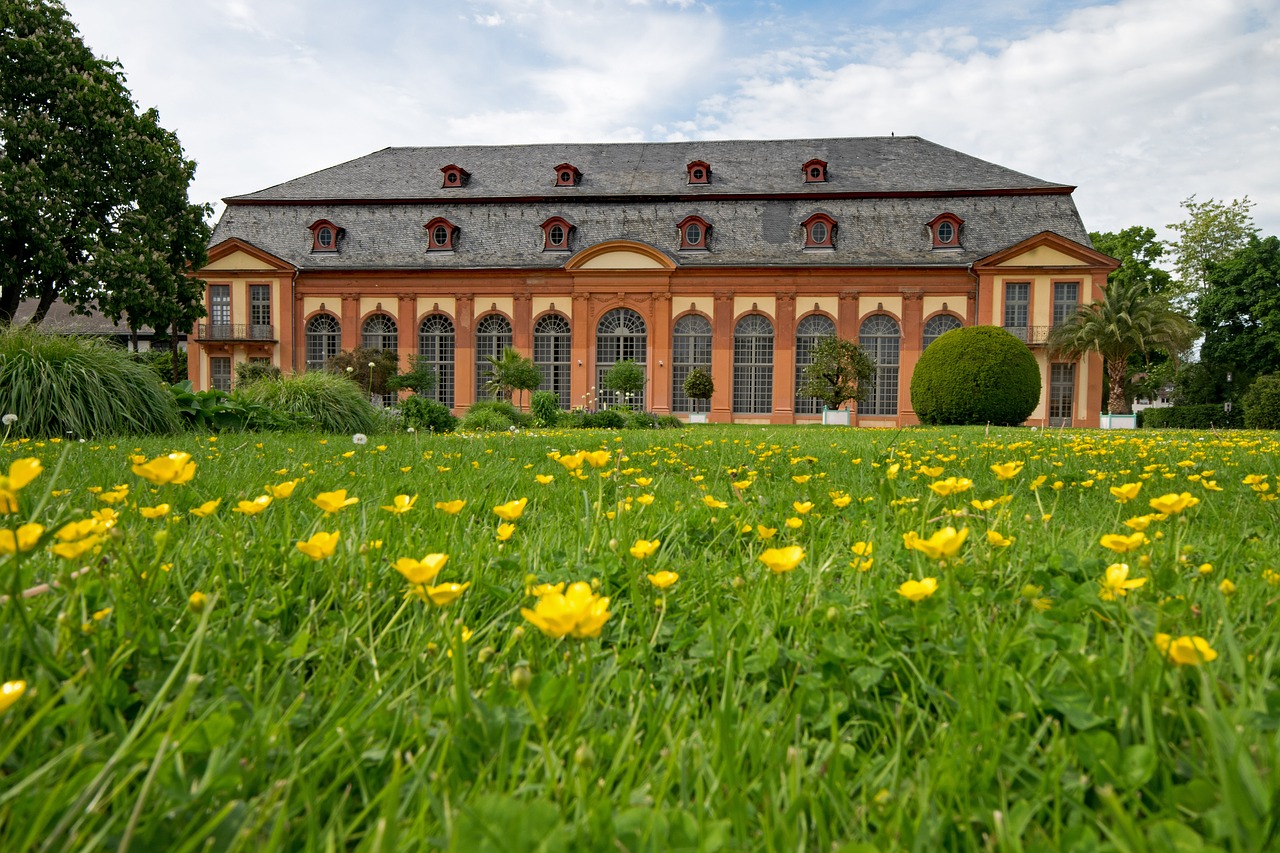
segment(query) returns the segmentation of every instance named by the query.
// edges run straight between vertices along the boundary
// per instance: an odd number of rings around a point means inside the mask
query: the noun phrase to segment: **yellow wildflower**
[[[793,545],[782,548],[770,548],[763,552],[759,558],[774,574],[780,574],[793,570],[805,556],[805,552],[801,546]]]
[[[972,481],[966,478],[958,478],[953,476],[930,484],[929,487],[934,493],[942,497],[963,493],[972,487]]]
[[[190,510],[191,514],[201,518],[207,517],[215,512],[223,500],[219,498],[202,503],[201,505]]]
[[[265,492],[275,499],[287,499],[291,497],[297,485],[302,482],[302,477],[291,480],[274,485],[268,485],[264,486]]]
[[[189,596],[188,601],[190,609],[196,613],[202,612],[207,603],[207,598],[206,594],[200,591],[195,591]]]
[[[498,541],[505,542],[511,539],[517,529],[515,524],[504,522],[496,528],[495,536]]]
[[[798,514],[803,515],[808,514],[812,509],[814,505],[812,502],[808,501],[800,502],[793,502],[793,507]]]
[[[1126,553],[1150,543],[1141,530],[1127,536],[1122,534],[1106,534],[1101,537],[1100,542],[1102,546],[1118,553]]]
[[[1224,578],[1219,585],[1219,589],[1224,595],[1229,596],[1236,592],[1236,585],[1231,580]]]
[[[533,609],[521,608],[523,617],[548,636],[559,638],[569,635],[580,638],[591,638],[599,636],[604,625],[611,615],[608,607],[610,599],[598,595],[588,583],[580,581],[571,584],[566,593],[554,589],[541,595]]]
[[[1135,482],[1109,488],[1111,494],[1121,503],[1127,502],[1136,498],[1142,486],[1142,482]]]
[[[359,502],[358,498],[353,497],[348,498],[346,489],[341,489],[333,491],[321,493],[312,498],[312,502],[327,514],[331,514]]]
[[[1010,480],[1018,474],[1024,466],[1024,462],[1020,461],[1009,462],[990,465],[990,470],[994,473],[1000,481]]]
[[[583,458],[594,468],[599,468],[608,464],[610,460],[610,451],[606,450],[598,450],[596,451],[580,451]]]
[[[307,541],[298,541],[295,547],[301,552],[316,561],[332,556],[335,550],[340,536],[340,531],[329,532],[318,531]]]
[[[963,544],[968,534],[967,527],[958,532],[950,525],[936,532],[927,539],[922,539],[913,530],[903,535],[904,545],[910,550],[918,550],[930,559],[948,558],[955,555]]]
[[[5,712],[22,697],[26,690],[27,686],[26,682],[22,680],[4,682],[0,687],[0,715]]]
[[[629,549],[631,555],[638,559],[645,559],[654,554],[660,545],[660,540],[652,540],[638,539]]]
[[[852,497],[848,495],[840,495],[832,498],[833,505],[837,508],[843,508],[849,505],[852,501]]]
[[[989,544],[995,547],[1008,547],[1014,540],[1006,537],[993,529],[987,530],[987,539]]]
[[[574,471],[581,467],[585,459],[582,451],[572,454],[556,456],[556,461],[558,462],[569,471]]]
[[[1170,493],[1150,500],[1149,505],[1157,512],[1168,515],[1177,514],[1188,508],[1195,506],[1201,501],[1187,492],[1180,493]]]
[[[33,457],[16,460],[10,464],[7,475],[0,475],[0,514],[16,513],[18,509],[17,500],[17,493],[42,472],[43,466],[39,459]]]
[[[759,538],[766,541],[772,538],[777,532],[777,528],[771,528],[764,525],[757,525],[755,529]]]
[[[462,584],[454,583],[446,583],[435,586],[423,586],[413,592],[421,597],[425,596],[424,600],[429,599],[435,606],[442,607],[452,602],[462,595],[470,585],[470,581]]]
[[[547,485],[554,481],[554,475],[536,474],[535,478],[538,483],[542,485]]]
[[[717,499],[710,495],[705,495],[702,499],[704,504],[708,507],[714,509],[722,509],[728,506],[726,502]]]
[[[784,522],[789,529],[798,529],[802,527],[804,523],[803,519],[796,517],[789,517]]]
[[[197,465],[186,452],[173,452],[166,455],[157,457],[145,463],[135,463],[132,467],[133,473],[155,484],[185,484],[193,478]]]
[[[97,499],[103,503],[112,504],[119,503],[126,499],[130,491],[128,485],[119,485],[109,491],[105,491],[97,495]]]
[[[1116,563],[1107,567],[1101,585],[1100,599],[1108,601],[1126,596],[1129,590],[1136,589],[1142,586],[1147,582],[1147,578],[1140,578],[1128,579],[1130,568],[1126,563]]]
[[[150,507],[142,506],[138,507],[138,511],[144,518],[152,520],[165,517],[169,512],[171,508],[169,504],[165,503]]]
[[[426,554],[421,560],[415,560],[411,558],[399,558],[392,566],[411,583],[417,585],[422,585],[431,583],[442,569],[449,559],[447,554],[438,553]]]
[[[647,575],[648,580],[659,589],[665,589],[671,586],[680,579],[678,573],[666,570]]]
[[[6,555],[29,551],[34,548],[45,529],[42,525],[35,523],[28,523],[19,526],[16,532],[5,529],[0,529],[0,555]]]
[[[651,505],[655,499],[654,495],[650,494],[643,494],[636,497],[636,501],[642,505],[645,506]]]
[[[517,500],[508,502],[493,508],[493,512],[505,521],[514,521],[520,518],[528,502],[527,498],[523,497]]]
[[[466,504],[466,500],[460,499],[446,501],[439,501],[434,504],[435,508],[444,512],[450,515],[455,515],[461,511]]]
[[[251,501],[245,500],[241,500],[233,510],[235,512],[250,516],[256,515],[269,506],[273,498],[269,495],[261,495]]]
[[[392,505],[383,505],[380,509],[399,515],[407,512],[413,509],[418,499],[418,495],[409,496],[405,494],[394,496]]]
[[[910,579],[899,586],[898,593],[912,602],[919,602],[929,597],[935,593],[938,587],[937,579],[933,577],[928,577],[918,581]]]
[[[798,484],[805,484],[810,480],[812,475],[808,474],[802,475],[792,475],[792,479]]]
[[[1175,639],[1169,634],[1157,633],[1154,639],[1155,645],[1169,660],[1179,665],[1191,665],[1195,666],[1215,660],[1219,655],[1202,636],[1182,636]]]

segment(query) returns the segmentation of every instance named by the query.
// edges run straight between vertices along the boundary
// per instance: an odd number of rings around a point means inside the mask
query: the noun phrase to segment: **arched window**
[[[368,349],[390,350],[394,352],[398,346],[398,335],[395,321],[390,316],[383,314],[375,314],[367,318],[362,327],[362,347]]]
[[[512,327],[507,318],[500,314],[488,314],[476,324],[475,357],[475,397],[476,401],[497,399],[497,395],[487,387],[492,375],[492,365],[488,357],[500,359],[505,349],[512,346]]]
[[[645,395],[643,390],[624,401],[621,394],[603,389],[604,377],[616,363],[625,360],[634,361],[643,367],[646,363],[647,331],[643,318],[632,309],[618,308],[606,313],[597,324],[595,397],[602,407],[625,404],[637,410],[643,410],[645,405]]]
[[[896,415],[898,411],[898,396],[900,328],[897,322],[889,316],[879,314],[868,317],[862,324],[859,331],[859,344],[876,365],[872,391],[867,400],[858,404],[858,414],[863,415]]]
[[[708,318],[697,314],[689,314],[677,319],[673,329],[672,372],[672,411],[683,413],[704,413],[710,411],[710,400],[688,398],[684,392],[684,382],[693,368],[699,367],[711,373],[712,329]]]
[[[772,410],[772,394],[774,331],[771,322],[764,316],[757,314],[749,314],[740,319],[735,328],[734,337],[733,384],[733,413],[738,414],[769,414]]]
[[[825,337],[834,337],[836,333],[835,323],[831,318],[823,314],[812,314],[802,319],[798,324],[796,330],[795,355],[795,382],[796,394],[794,404],[795,414],[821,414],[823,407],[822,401],[814,397],[800,396],[799,389],[804,385],[806,368],[812,363],[812,350],[819,340]]]
[[[535,323],[533,335],[534,361],[541,372],[543,381],[538,390],[552,391],[557,395],[560,408],[568,410],[572,406],[570,389],[572,360],[572,341],[570,324],[566,318],[558,314],[546,314]]]
[[[951,314],[938,314],[931,318],[925,323],[923,331],[922,350],[943,334],[954,329],[962,328],[962,322]]]
[[[337,318],[329,314],[318,314],[308,321],[305,332],[306,360],[307,370],[323,370],[328,359],[338,354],[341,340],[341,327]]]
[[[437,382],[433,390],[422,396],[437,400],[452,409],[454,400],[454,361],[455,331],[451,320],[443,314],[432,314],[423,319],[419,327],[418,350],[420,362],[433,370],[437,378]]]

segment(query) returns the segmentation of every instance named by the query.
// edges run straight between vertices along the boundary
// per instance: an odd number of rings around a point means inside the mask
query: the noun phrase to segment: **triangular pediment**
[[[1045,231],[984,258],[974,263],[974,269],[987,269],[1078,268],[1082,270],[1104,269],[1108,271],[1118,268],[1119,262],[1109,256],[1050,231]]]
[[[210,248],[208,252],[208,261],[201,270],[224,272],[240,271],[251,272],[290,272],[297,268],[294,265],[245,241],[235,238],[231,238]]]

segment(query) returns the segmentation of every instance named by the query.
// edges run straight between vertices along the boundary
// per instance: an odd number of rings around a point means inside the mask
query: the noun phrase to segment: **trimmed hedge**
[[[974,326],[951,330],[939,337],[921,354],[913,375],[910,388],[912,405],[922,423],[932,425],[990,424],[1017,425],[1023,423],[1035,409],[1040,400],[1041,382],[1039,367],[1027,345],[1002,328],[991,326]]]
[[[1201,429],[1218,428],[1243,428],[1245,423],[1243,407],[1237,406],[1229,413],[1224,411],[1222,404],[1207,404],[1149,408],[1142,411],[1141,427],[1146,428]]]
[[[1280,429],[1280,375],[1259,376],[1250,387],[1244,396],[1244,425],[1251,429]]]

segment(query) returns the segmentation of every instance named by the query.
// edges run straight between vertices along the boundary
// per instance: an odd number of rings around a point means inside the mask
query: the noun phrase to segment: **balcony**
[[[228,324],[219,324],[199,323],[197,330],[197,339],[201,341],[253,341],[272,342],[276,341],[274,326],[270,325]]]
[[[1030,346],[1043,345],[1045,344],[1053,327],[1049,326],[1005,326],[1003,329]]]

